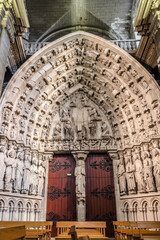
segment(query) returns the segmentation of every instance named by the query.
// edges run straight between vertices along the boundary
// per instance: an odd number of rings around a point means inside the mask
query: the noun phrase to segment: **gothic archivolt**
[[[50,153],[61,151],[67,152],[78,151],[113,151],[119,153],[119,159],[117,169],[121,196],[127,195],[160,191],[160,185],[159,176],[160,164],[158,160],[160,155],[159,142],[160,126],[159,89],[154,79],[138,62],[125,52],[111,43],[91,34],[78,32],[62,38],[46,46],[34,55],[16,72],[1,99],[1,121],[0,125],[1,137],[1,156],[4,175],[1,179],[1,190],[19,192],[23,194],[43,195],[43,188],[46,170],[46,159]],[[28,183],[30,174],[34,180],[34,184]],[[17,175],[11,177],[10,171]],[[15,178],[21,179],[16,183]]]

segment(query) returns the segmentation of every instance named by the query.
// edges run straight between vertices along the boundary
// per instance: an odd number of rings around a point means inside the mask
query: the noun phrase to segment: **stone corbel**
[[[87,151],[78,151],[74,152],[71,152],[71,153],[73,156],[76,162],[79,160],[83,160],[85,162],[89,152]]]

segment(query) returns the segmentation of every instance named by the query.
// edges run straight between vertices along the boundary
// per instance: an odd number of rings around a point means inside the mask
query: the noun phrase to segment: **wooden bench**
[[[131,229],[130,222],[126,221],[113,221],[114,230],[115,238],[115,239],[119,240],[122,239],[126,239],[126,234],[132,231]]]
[[[0,239],[3,240],[21,240],[25,239],[26,232],[25,227],[24,225],[22,226],[9,227],[5,228],[5,227],[0,229]]]
[[[41,239],[51,240],[52,222],[50,221],[16,221],[0,221],[0,227],[11,227],[21,225],[25,225],[26,234],[25,238],[28,239],[36,239],[43,240]]]
[[[98,240],[99,239],[108,239],[105,235],[106,222],[88,222],[90,221],[82,222],[75,222],[77,221],[71,222],[67,222],[68,221],[64,222],[58,222],[56,223],[57,231],[57,235],[55,238],[56,240],[65,239],[71,239],[71,236],[69,235],[68,234],[70,230],[71,226],[75,226],[76,227],[77,237],[79,238],[83,236],[87,236],[88,235],[90,239]]]
[[[160,239],[160,222],[150,222],[152,221],[140,222],[138,220],[137,225],[138,230],[139,228],[140,239]]]
[[[160,239],[160,222],[152,221],[145,221],[147,222],[141,221],[136,222],[120,221],[114,221],[113,223],[114,227],[115,239],[119,240],[122,239],[122,240],[125,239],[131,240],[136,239],[152,239],[153,236],[153,239]]]

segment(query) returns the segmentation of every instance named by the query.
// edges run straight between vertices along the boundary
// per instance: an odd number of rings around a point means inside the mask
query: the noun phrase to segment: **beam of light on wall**
[[[73,26],[77,25],[75,26],[87,25],[87,11],[85,11],[85,4],[86,0],[72,0],[71,13],[71,20],[72,26]]]

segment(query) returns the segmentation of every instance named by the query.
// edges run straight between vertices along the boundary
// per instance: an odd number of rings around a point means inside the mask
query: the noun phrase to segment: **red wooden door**
[[[51,160],[49,164],[48,185],[48,189],[47,210],[47,220],[49,221],[53,221],[53,234],[51,235],[55,236],[56,234],[56,230],[55,225],[56,221],[71,221],[76,220],[76,205],[75,184],[74,170],[75,168],[75,162],[72,156],[70,155],[54,155],[53,159]]]
[[[89,155],[86,161],[86,217],[88,221],[106,221],[107,224],[106,235],[110,237],[114,235],[112,221],[116,220],[116,208],[115,203],[114,184],[113,169],[112,162],[108,155],[105,153],[106,154],[99,153],[101,154],[89,154]]]

